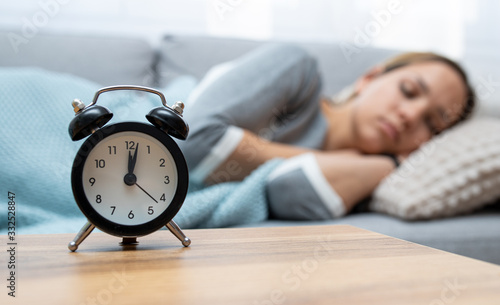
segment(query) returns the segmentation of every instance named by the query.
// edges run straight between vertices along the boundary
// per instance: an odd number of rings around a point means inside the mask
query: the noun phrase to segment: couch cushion
[[[112,37],[48,35],[38,34],[32,38],[23,40],[22,33],[5,31],[0,33],[0,66],[8,67],[21,66],[34,66],[58,72],[68,73],[82,77],[105,86],[129,84],[150,86],[154,85],[156,78],[152,68],[155,61],[155,52],[148,42],[142,39]]]
[[[158,68],[161,85],[182,74],[189,74],[201,79],[212,66],[236,58],[266,42],[225,38],[186,36],[177,36],[169,35],[164,38],[160,45],[160,60]],[[346,86],[350,84],[369,68],[393,55],[398,53],[397,51],[372,48],[368,47],[359,49],[359,53],[354,53],[349,56],[345,56],[340,44],[303,43],[299,45],[304,47],[308,52],[317,58],[324,80],[323,85],[325,94],[331,95],[336,93]]]

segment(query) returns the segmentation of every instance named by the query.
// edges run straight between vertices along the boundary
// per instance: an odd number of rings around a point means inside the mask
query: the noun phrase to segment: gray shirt
[[[190,127],[190,134],[187,141],[179,143],[184,153],[194,180],[203,181],[236,147],[241,139],[243,129],[250,131],[261,137],[277,142],[318,149],[322,147],[327,128],[327,122],[320,110],[320,100],[321,80],[315,60],[303,50],[297,47],[280,45],[269,45],[249,53],[242,57],[215,67],[210,71],[191,95],[186,103],[185,118]]]

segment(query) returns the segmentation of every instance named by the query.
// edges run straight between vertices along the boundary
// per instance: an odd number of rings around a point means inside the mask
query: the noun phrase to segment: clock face
[[[112,125],[97,131],[83,144],[76,158],[72,174],[72,180],[75,197],[81,209],[90,221],[102,230],[115,235],[124,236],[140,236],[156,230],[171,220],[180,207],[187,191],[187,169],[183,156],[175,143],[169,136],[150,125],[129,122]]]

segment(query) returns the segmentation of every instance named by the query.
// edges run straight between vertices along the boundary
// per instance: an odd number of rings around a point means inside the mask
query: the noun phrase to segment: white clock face
[[[178,174],[174,159],[168,149],[153,137],[143,133],[134,131],[125,131],[116,133],[105,138],[97,144],[89,154],[84,165],[82,175],[83,189],[88,201],[95,211],[108,220],[121,225],[141,225],[154,219],[167,209],[175,194],[178,182]]]

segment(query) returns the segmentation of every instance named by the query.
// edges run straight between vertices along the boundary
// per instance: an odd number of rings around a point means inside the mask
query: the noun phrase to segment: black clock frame
[[[92,224],[104,232],[119,237],[137,237],[146,235],[158,230],[169,222],[177,213],[181,207],[187,194],[189,180],[187,164],[181,150],[172,138],[164,132],[151,125],[138,122],[120,122],[97,130],[83,143],[76,155],[71,174],[71,181],[74,198],[82,212]],[[83,169],[88,156],[96,145],[106,138],[117,133],[131,131],[143,133],[151,136],[156,139],[169,150],[174,160],[177,169],[178,179],[177,188],[174,196],[171,202],[165,211],[155,218],[148,222],[137,225],[125,225],[116,223],[109,220],[100,215],[92,206],[88,200],[84,191],[83,182]]]

